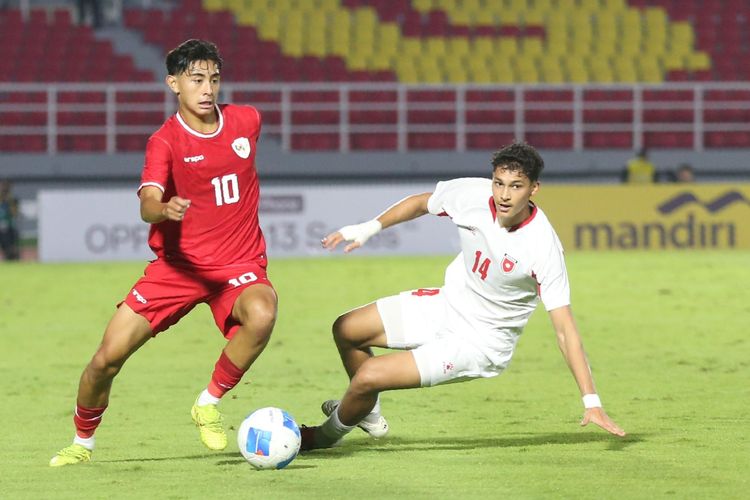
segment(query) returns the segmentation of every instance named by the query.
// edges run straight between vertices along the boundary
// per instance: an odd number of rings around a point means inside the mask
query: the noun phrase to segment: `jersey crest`
[[[517,264],[517,260],[511,257],[507,254],[505,254],[502,261],[501,265],[502,271],[506,274],[511,273]]]
[[[234,140],[232,144],[232,148],[239,157],[243,159],[247,159],[251,152],[251,148],[250,143],[248,138],[244,137],[241,137]]]

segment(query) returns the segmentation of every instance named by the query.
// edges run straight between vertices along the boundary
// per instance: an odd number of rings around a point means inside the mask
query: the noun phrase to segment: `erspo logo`
[[[584,223],[575,225],[575,248],[608,249],[693,249],[734,248],[737,244],[738,229],[736,219],[721,220],[715,215],[737,203],[750,206],[750,201],[740,191],[730,190],[707,201],[703,201],[691,192],[681,192],[658,204],[655,211],[660,217],[654,220],[636,222],[630,220],[613,223]]]

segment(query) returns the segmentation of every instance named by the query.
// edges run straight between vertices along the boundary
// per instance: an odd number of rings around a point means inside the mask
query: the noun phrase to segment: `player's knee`
[[[346,313],[337,317],[332,326],[332,333],[334,338],[337,342],[339,341],[346,340],[346,327],[345,329],[346,321]]]
[[[335,321],[332,326],[332,333],[337,344],[342,343],[357,344],[359,343],[355,333],[355,321],[352,317],[351,312],[340,315]]]
[[[255,331],[262,332],[267,332],[269,336],[276,320],[276,304],[269,300],[255,300],[244,305],[242,313],[242,321],[243,325],[252,326]]]
[[[120,370],[122,366],[122,362],[118,360],[112,360],[101,351],[98,351],[93,357],[88,365],[87,370],[90,376],[98,380],[104,380],[114,378]]]
[[[381,390],[381,375],[371,362],[369,360],[362,364],[351,381],[350,389],[359,394],[367,394]]]

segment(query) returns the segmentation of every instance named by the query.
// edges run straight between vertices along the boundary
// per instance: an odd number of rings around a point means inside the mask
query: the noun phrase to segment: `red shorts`
[[[176,323],[199,303],[207,303],[211,310],[216,324],[226,338],[230,338],[240,325],[231,315],[234,303],[245,288],[259,283],[272,286],[267,277],[265,261],[207,269],[183,266],[158,259],[146,265],[144,276],[137,281],[124,301],[128,306],[148,320],[154,336]]]

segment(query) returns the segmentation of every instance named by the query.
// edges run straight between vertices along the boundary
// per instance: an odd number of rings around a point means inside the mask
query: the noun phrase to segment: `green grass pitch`
[[[95,349],[114,307],[141,273],[144,263],[55,264],[0,264],[0,362],[2,433],[0,460],[0,499],[84,498],[186,499],[191,498],[438,498],[747,498],[750,480],[750,252],[570,253],[569,257],[574,309],[602,400],[611,416],[630,433],[622,440],[593,427],[580,428],[581,405],[576,386],[560,354],[546,314],[540,306],[527,327],[510,368],[498,378],[436,388],[385,393],[381,401],[392,428],[388,439],[375,442],[356,429],[339,448],[302,455],[283,471],[255,471],[238,455],[235,429],[248,412],[262,406],[284,407],[301,423],[321,423],[320,402],[341,395],[347,383],[329,332],[334,317],[350,308],[407,288],[439,285],[450,257],[394,258],[333,257],[329,259],[271,260],[270,275],[280,295],[280,316],[271,343],[241,384],[222,401],[231,444],[223,453],[204,451],[188,413],[197,393],[204,388],[223,343],[204,305],[133,355],[115,381],[110,406],[97,433],[97,447],[90,465],[52,469],[47,464],[54,451],[70,443],[73,433],[71,417],[79,374]]]

